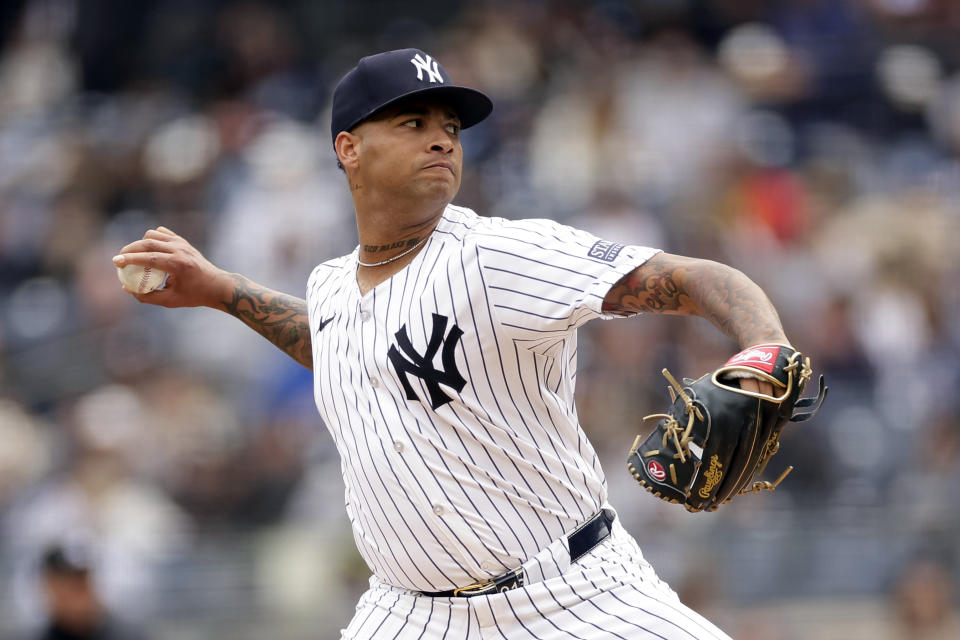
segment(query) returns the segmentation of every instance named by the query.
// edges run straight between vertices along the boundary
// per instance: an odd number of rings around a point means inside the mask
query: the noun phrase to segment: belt
[[[611,531],[611,525],[616,517],[611,509],[604,509],[567,536],[571,564],[575,562],[609,536]],[[500,576],[460,588],[437,592],[422,592],[425,596],[436,597],[469,597],[502,592],[523,586],[525,578],[523,566],[505,573]]]

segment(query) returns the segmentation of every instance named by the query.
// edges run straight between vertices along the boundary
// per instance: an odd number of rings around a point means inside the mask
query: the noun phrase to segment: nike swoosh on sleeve
[[[331,317],[325,320],[321,320],[319,324],[317,329],[317,333],[318,333],[324,329],[326,325],[330,323],[334,318],[334,316],[331,316]]]

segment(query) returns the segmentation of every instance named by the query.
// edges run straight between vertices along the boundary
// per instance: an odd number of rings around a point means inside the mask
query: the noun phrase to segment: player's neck
[[[413,203],[394,200],[365,198],[355,193],[354,198],[360,247],[360,259],[365,262],[373,262],[389,258],[402,252],[400,243],[415,242],[430,234],[436,226],[446,207],[447,202],[425,202]]]
[[[366,293],[407,266],[423,248],[439,221],[445,208],[445,203],[443,207],[424,210],[386,206],[379,208],[357,208],[357,219],[359,242],[357,281],[361,294]]]

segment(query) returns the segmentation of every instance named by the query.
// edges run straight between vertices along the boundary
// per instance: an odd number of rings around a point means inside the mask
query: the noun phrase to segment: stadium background
[[[828,379],[832,396],[815,422],[790,430],[772,468],[798,467],[777,493],[744,499],[717,513],[693,516],[641,493],[623,468],[625,449],[666,396],[660,367],[691,376],[717,366],[734,348],[702,320],[651,318],[589,324],[581,333],[578,399],[583,422],[604,460],[614,504],[658,571],[692,604],[740,639],[955,638],[960,528],[960,286],[960,5],[948,0],[658,0],[467,2],[144,0],[4,0],[0,19],[0,637],[31,630],[44,618],[36,584],[36,558],[46,543],[66,537],[92,541],[98,553],[97,586],[113,612],[138,623],[156,638],[328,638],[346,622],[367,575],[347,529],[337,454],[312,405],[309,374],[226,314],[141,306],[119,289],[109,257],[160,223],[185,235],[221,266],[298,295],[313,265],[356,244],[352,210],[327,137],[329,94],[339,75],[363,54],[415,45],[435,54],[457,80],[487,90],[497,106],[491,119],[463,135],[467,168],[458,202],[491,216],[556,218],[610,238],[728,262],[758,280],[780,309],[788,334]]]

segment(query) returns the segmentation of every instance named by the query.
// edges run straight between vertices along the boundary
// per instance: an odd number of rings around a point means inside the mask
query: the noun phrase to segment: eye
[[[402,125],[411,128],[419,128],[423,122],[418,118],[416,118],[403,122]]]
[[[459,134],[461,128],[459,124],[450,123],[446,125],[446,130],[451,134],[455,136]]]

